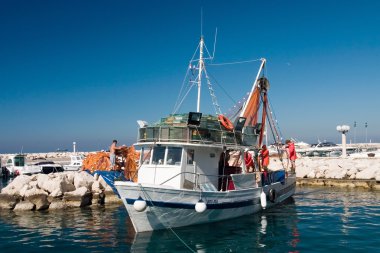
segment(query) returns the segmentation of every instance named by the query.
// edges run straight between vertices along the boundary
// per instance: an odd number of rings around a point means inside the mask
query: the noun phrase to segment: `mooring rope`
[[[167,229],[171,231],[184,246],[190,251],[195,253],[197,251],[195,251],[179,236],[173,229],[170,225],[165,225],[163,222],[163,224],[166,228]],[[151,209],[153,214],[158,218],[158,216],[155,211],[154,209],[155,207],[151,198],[144,188],[141,184],[139,184],[140,188],[143,193],[145,197],[151,204]]]

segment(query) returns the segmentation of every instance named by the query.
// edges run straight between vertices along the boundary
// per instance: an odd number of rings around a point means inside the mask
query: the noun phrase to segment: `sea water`
[[[222,222],[145,233],[135,234],[125,209],[122,205],[99,207],[76,208],[64,210],[31,211],[17,212],[5,210],[0,211],[0,252],[108,252],[335,252],[380,252],[380,192],[350,189],[298,187],[295,196],[282,204],[260,213]]]

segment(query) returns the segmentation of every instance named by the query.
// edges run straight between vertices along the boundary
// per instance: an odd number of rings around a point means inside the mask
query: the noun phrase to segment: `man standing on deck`
[[[271,183],[269,181],[268,175],[269,157],[269,151],[266,146],[267,145],[263,145],[261,150],[260,150],[261,168],[262,172],[263,170],[263,177],[264,175],[263,182],[265,184]]]
[[[254,170],[254,165],[253,161],[252,156],[250,153],[248,148],[246,148],[244,154],[244,158],[246,166],[247,171],[248,173],[252,173]]]
[[[111,170],[115,170],[115,165],[116,157],[115,152],[116,150],[120,150],[121,148],[122,147],[117,147],[116,144],[117,144],[117,140],[113,140],[113,141],[110,147],[110,156]]]
[[[290,140],[286,140],[286,149],[288,157],[291,163],[291,173],[295,173],[296,166],[295,163],[296,157],[297,159],[294,143]]]

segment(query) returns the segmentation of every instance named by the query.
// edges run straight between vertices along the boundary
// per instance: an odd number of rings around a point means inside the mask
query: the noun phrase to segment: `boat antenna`
[[[203,51],[204,43],[204,39],[202,34],[200,41],[200,45],[199,46],[200,50],[199,63],[198,82],[198,90],[197,107],[197,112],[200,112],[200,107],[201,89],[201,85],[202,73],[204,66]]]
[[[201,36],[203,36],[203,7],[201,7],[201,25],[200,23],[201,27]]]

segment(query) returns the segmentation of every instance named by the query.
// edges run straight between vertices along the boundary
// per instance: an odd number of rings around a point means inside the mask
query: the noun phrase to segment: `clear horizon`
[[[293,138],[310,143],[326,140],[341,143],[341,136],[335,126],[345,124],[351,127],[346,142],[380,142],[380,118],[375,116],[375,111],[380,105],[380,70],[380,34],[378,30],[380,23],[380,2],[376,1],[259,1],[204,1],[196,0],[191,3],[179,1],[46,1],[16,1],[5,0],[0,3],[0,31],[2,35],[0,42],[0,105],[2,117],[0,124],[0,153],[33,152],[52,152],[59,148],[71,150],[73,140],[77,143],[77,151],[107,150],[114,138],[121,144],[131,145],[136,141],[138,126],[136,120],[155,122],[172,112],[189,62],[197,46],[201,32],[200,24],[201,8],[204,14],[202,31],[209,51],[213,49],[215,29],[218,28],[215,63],[252,60],[263,57],[267,59],[266,75],[270,82],[269,98],[284,139]],[[218,69],[210,65],[208,71],[218,81],[215,90],[224,113],[233,105],[231,98],[238,102],[250,88],[258,69],[258,62]],[[195,88],[189,96],[191,102],[180,112],[195,110]],[[207,85],[203,85],[202,98],[209,101]]]

